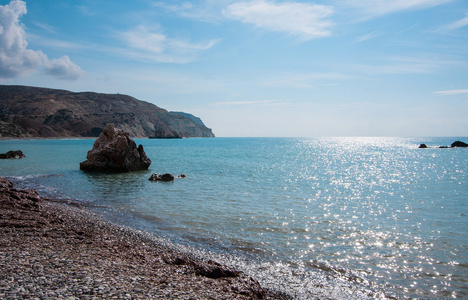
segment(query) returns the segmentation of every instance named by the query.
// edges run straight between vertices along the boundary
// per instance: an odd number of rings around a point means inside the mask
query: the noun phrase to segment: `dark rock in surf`
[[[468,144],[461,141],[455,141],[455,142],[451,144],[451,146],[452,148],[457,147],[468,147]]]
[[[424,149],[429,147],[425,144],[419,144],[421,145],[417,148]]]
[[[151,181],[158,181],[169,182],[174,181],[175,177],[171,174],[167,173],[160,175],[159,175],[155,173],[154,174],[153,173],[149,179]]]
[[[143,170],[147,170],[152,161],[146,156],[142,145],[136,146],[135,142],[129,137],[129,134],[117,128],[112,124],[108,124],[100,135],[98,139],[94,142],[92,150],[88,151],[87,160],[80,163],[80,169],[84,171],[111,172],[125,172]]]
[[[5,153],[0,154],[0,159],[18,159],[25,158],[25,156],[20,149],[15,151],[9,151]]]
[[[239,275],[237,271],[236,270],[225,267],[215,262],[210,260],[210,261],[204,263],[200,263],[195,266],[195,270],[197,275],[199,275],[210,278],[216,279],[226,277],[238,277]]]
[[[0,177],[0,210],[8,209],[12,209],[27,208],[32,209],[37,208],[39,203],[43,201],[40,197],[37,191],[28,189],[22,190],[14,188],[13,183],[6,179],[7,178]],[[14,226],[22,227],[27,226],[29,220],[21,217],[17,217]]]

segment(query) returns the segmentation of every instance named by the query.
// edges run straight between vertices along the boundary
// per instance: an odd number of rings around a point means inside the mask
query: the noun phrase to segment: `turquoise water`
[[[421,142],[431,146],[449,145],[456,140],[468,142],[468,138],[228,138],[165,140],[136,139],[137,144],[142,144],[152,163],[148,171],[120,174],[87,174],[79,170],[79,162],[83,161],[94,140],[20,140],[0,141],[0,153],[20,149],[26,154],[26,160],[0,160],[0,175],[5,176],[20,186],[38,189],[45,196],[77,200],[98,207],[97,211],[115,222],[145,230],[184,245],[211,253],[257,277],[265,287],[279,288],[300,298],[308,298],[312,295],[341,299],[360,298],[468,298],[468,149],[416,149]],[[147,181],[151,173],[184,173],[188,177],[169,183]]]

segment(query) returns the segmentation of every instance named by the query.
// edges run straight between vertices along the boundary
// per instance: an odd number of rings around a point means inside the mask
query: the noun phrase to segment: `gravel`
[[[273,293],[262,288],[256,280],[236,270],[218,263],[178,251],[160,243],[149,234],[107,223],[83,207],[58,203],[41,198],[35,190],[16,190],[9,181],[0,177],[0,299],[271,299],[288,298],[283,295]]]

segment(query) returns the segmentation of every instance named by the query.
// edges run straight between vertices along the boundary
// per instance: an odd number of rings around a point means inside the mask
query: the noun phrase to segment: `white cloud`
[[[46,73],[53,76],[58,76],[58,78],[75,79],[81,75],[82,71],[77,65],[73,64],[67,56],[61,58],[56,60],[49,60],[43,52],[27,49],[28,44],[25,38],[25,32],[24,27],[19,21],[22,15],[27,14],[26,3],[20,0],[14,0],[8,4],[0,7],[0,78],[12,78],[29,75],[44,66]]]
[[[368,17],[383,15],[397,12],[402,11],[410,10],[423,9],[436,6],[452,1],[453,0],[362,0],[358,1],[352,0],[344,0],[344,3],[348,6],[354,7],[359,9]]]
[[[457,90],[447,90],[434,92],[434,94],[445,95],[453,95],[464,94],[468,94],[468,89],[459,89]]]
[[[452,31],[450,30],[455,30],[463,27],[468,26],[468,12],[465,17],[461,19],[447,25],[442,27],[442,29]]]
[[[44,69],[46,73],[60,79],[75,80],[82,76],[83,72],[80,67],[73,63],[68,56],[63,56],[62,58],[49,60],[45,61],[44,65]]]
[[[161,33],[159,29],[151,30],[144,26],[140,26],[135,29],[121,33],[121,37],[128,48],[126,49],[115,50],[127,56],[135,57],[141,60],[151,60],[156,62],[171,63],[186,63],[194,60],[198,52],[209,49],[215,45],[218,40],[213,40],[203,43],[193,43],[189,41],[181,39],[168,38],[165,34]]]
[[[0,7],[0,78],[11,78],[28,75],[39,68],[41,65],[45,56],[42,52],[27,49],[28,44],[24,37],[25,33],[23,27],[19,22],[19,18],[27,12],[25,2],[21,1],[13,1],[8,4]]]
[[[274,31],[287,33],[299,37],[303,40],[309,40],[314,38],[330,36],[331,34],[330,28],[334,25],[329,18],[334,12],[333,7],[324,5],[300,3],[296,2],[288,2],[276,3],[263,0],[259,0],[251,2],[240,2],[229,5],[223,12],[226,17],[255,25],[259,27]]]

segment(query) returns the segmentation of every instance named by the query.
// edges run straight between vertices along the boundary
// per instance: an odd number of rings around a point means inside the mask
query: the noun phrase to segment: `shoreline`
[[[169,299],[290,299],[289,296],[262,288],[256,280],[230,267],[186,253],[162,244],[152,234],[113,224],[103,220],[80,204],[72,205],[41,198],[36,190],[22,190],[14,188],[11,182],[0,176],[0,298],[17,299],[28,297],[35,298],[102,299]]]

